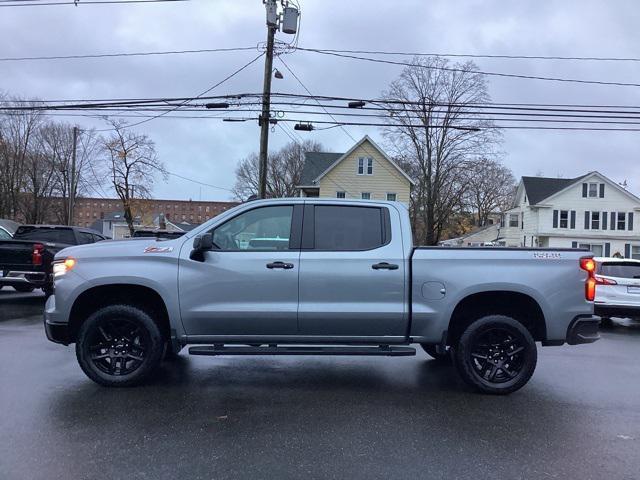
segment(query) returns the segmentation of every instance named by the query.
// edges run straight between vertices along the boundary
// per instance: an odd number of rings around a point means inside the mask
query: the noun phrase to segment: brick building
[[[143,217],[156,215],[163,212],[167,220],[176,223],[185,221],[191,224],[200,224],[235,206],[237,202],[167,200],[153,199],[143,200],[135,200],[133,211],[134,215]],[[89,227],[95,221],[110,213],[123,211],[121,200],[113,198],[95,198],[81,197],[76,199],[74,215],[74,224],[83,227]]]

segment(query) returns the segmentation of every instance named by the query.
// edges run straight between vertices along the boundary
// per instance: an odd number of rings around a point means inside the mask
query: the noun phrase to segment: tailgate
[[[32,263],[33,242],[27,241],[21,241],[16,240],[12,241],[4,241],[0,242],[0,271],[9,270],[33,270]]]

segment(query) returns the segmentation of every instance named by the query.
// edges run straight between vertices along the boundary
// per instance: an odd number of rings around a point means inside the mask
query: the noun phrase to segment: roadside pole
[[[262,110],[258,121],[261,128],[260,138],[258,198],[266,198],[267,190],[268,150],[268,143],[269,129],[271,125],[270,110],[271,80],[272,82],[275,35],[282,25],[282,31],[287,34],[297,34],[299,13],[298,8],[289,4],[289,0],[279,0],[282,8],[282,13],[278,13],[278,0],[263,0],[266,10],[267,40],[266,44],[262,104]],[[281,72],[276,72],[276,78],[282,78]]]
[[[70,183],[68,217],[68,225],[73,225],[74,211],[75,195],[75,191],[77,183],[76,174],[76,163],[77,147],[78,127],[74,125],[73,130],[73,144],[71,166],[70,179]]]
[[[258,196],[263,199],[266,198],[267,165],[268,151],[269,121],[271,87],[271,83],[273,64],[273,53],[275,32],[277,27],[273,26],[268,26],[268,33],[266,49],[263,90],[262,103],[262,110],[259,121],[261,127],[260,142],[259,165],[259,183]]]

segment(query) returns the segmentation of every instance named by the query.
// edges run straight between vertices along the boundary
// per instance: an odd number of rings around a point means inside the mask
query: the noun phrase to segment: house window
[[[346,198],[346,192],[342,191],[337,191],[336,193],[336,197],[339,198]]]
[[[640,260],[640,246],[632,246],[631,251],[631,258],[634,259]]]
[[[361,198],[365,200],[370,200],[371,198],[371,193],[369,192],[362,192],[361,194]]]
[[[518,227],[519,223],[519,215],[517,214],[510,214],[509,217],[509,227]]]
[[[360,157],[358,160],[358,175],[373,175],[373,158],[369,157]]]
[[[396,201],[397,197],[396,193],[387,193],[386,196],[387,201]]]
[[[559,214],[559,219],[560,219],[559,223],[559,227],[562,228],[568,228],[568,226],[569,212],[565,210],[561,210]]]
[[[600,212],[591,212],[591,229],[596,229],[596,230],[600,229]]]
[[[598,183],[589,183],[588,186],[588,197],[593,198],[597,197],[598,195]]]
[[[617,230],[625,230],[626,226],[626,214],[623,212],[618,212],[617,215],[617,227],[616,225]]]
[[[603,246],[602,244],[598,244],[578,243],[578,248],[590,250],[594,255],[595,256],[599,257],[603,256],[603,250],[604,252]]]

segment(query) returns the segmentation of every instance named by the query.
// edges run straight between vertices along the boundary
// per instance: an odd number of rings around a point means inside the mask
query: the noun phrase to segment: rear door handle
[[[293,269],[294,265],[291,263],[287,263],[279,261],[278,261],[266,264],[267,269]]]
[[[383,262],[372,265],[372,269],[377,270],[383,269],[392,270],[396,270],[400,267],[396,264],[391,264],[386,262]]]

